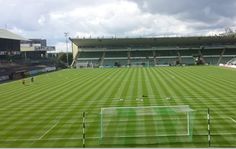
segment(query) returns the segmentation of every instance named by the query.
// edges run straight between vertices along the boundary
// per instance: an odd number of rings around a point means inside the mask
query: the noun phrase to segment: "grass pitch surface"
[[[3,84],[0,84],[0,147],[82,147],[82,112],[86,112],[86,147],[208,147],[206,110],[210,107],[211,113],[211,146],[216,147],[236,147],[236,77],[236,70],[210,66],[208,67],[172,67],[150,68],[93,69],[73,70],[65,70],[41,75],[35,77],[35,82],[31,84],[30,79],[26,79],[26,85],[22,85],[21,80]],[[148,106],[174,106],[177,105],[189,105],[193,110],[204,111],[200,114],[195,116],[193,127],[193,137],[191,142],[179,142],[174,138],[166,137],[158,138],[148,137],[151,132],[156,131],[153,123],[146,117],[139,117],[144,120],[138,124],[132,123],[131,119],[124,122],[122,127],[117,127],[111,124],[103,127],[110,133],[110,136],[114,135],[113,143],[101,144],[100,138],[100,109],[110,107],[121,107],[125,106],[129,107]],[[129,134],[137,125],[143,125],[142,130],[147,137],[128,138],[123,138],[119,137],[121,132]],[[162,126],[167,133],[170,131],[168,123]],[[155,142],[155,140],[165,140],[165,143]],[[152,139],[152,143],[148,142]]]

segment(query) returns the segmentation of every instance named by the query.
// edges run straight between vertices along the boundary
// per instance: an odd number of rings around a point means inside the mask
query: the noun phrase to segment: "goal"
[[[192,134],[194,111],[187,105],[183,105],[179,106],[155,106],[133,107],[117,107],[101,108],[100,133],[100,142],[104,144],[149,144],[153,143],[174,142],[186,142],[192,140]]]

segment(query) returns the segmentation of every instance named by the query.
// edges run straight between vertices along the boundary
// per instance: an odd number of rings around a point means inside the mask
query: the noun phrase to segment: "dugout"
[[[27,76],[27,71],[25,70],[20,70],[22,71],[11,72],[13,73],[9,74],[9,79],[12,80],[24,78]]]

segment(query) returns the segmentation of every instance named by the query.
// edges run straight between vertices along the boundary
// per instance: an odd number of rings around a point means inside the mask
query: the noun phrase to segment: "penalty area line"
[[[231,117],[227,117],[234,122],[235,124],[236,122],[236,120]]]
[[[33,139],[12,139],[0,140],[0,142],[12,142],[27,141],[34,141],[32,142],[39,141],[53,141],[68,140],[81,140],[84,138],[80,137],[82,138],[54,138],[40,139],[39,138]],[[86,139],[98,139],[101,137],[86,137]]]
[[[78,138],[53,138],[41,139],[35,138],[37,139],[12,139],[0,140],[0,142],[12,142],[27,141],[34,141],[32,142],[39,141],[53,141],[68,140],[81,140],[84,138],[80,137]],[[113,136],[112,138],[122,138],[137,137],[161,137],[172,136],[170,135],[163,135],[159,136],[147,135],[138,135],[136,136],[116,136],[118,137]],[[215,136],[230,135],[236,135],[236,133],[212,133],[211,135]],[[86,137],[86,139],[100,139],[100,137]],[[204,136],[208,134],[205,133],[202,133],[198,134],[193,136]],[[180,134],[177,136],[189,136],[185,134],[184,134]]]
[[[59,121],[58,120],[55,124],[42,135],[37,139],[40,140],[46,135],[53,129],[58,125]]]

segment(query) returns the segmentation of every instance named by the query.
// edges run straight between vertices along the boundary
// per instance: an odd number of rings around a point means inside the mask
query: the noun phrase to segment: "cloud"
[[[170,0],[130,0],[138,4],[139,8],[145,12],[148,12],[154,14],[161,14],[174,16],[180,20],[194,24],[196,22],[200,22],[203,24],[199,27],[211,28],[215,28],[214,29],[222,27],[231,26],[235,24],[236,15],[235,11],[236,5],[236,1],[234,0],[174,0],[176,1]]]
[[[2,14],[0,20],[0,26],[4,27],[7,23],[9,29],[26,37],[27,38],[47,38],[49,45],[56,45],[59,51],[64,50],[65,52],[65,41],[64,32],[69,32],[70,37],[91,37],[103,37],[101,36],[109,37],[113,36],[120,37],[154,36],[197,35],[210,35],[214,33],[222,32],[224,27],[230,26],[234,26],[236,19],[236,14],[234,11],[236,7],[236,1],[232,0],[163,0],[86,0],[30,0],[9,0],[11,1],[0,0],[0,13]]]
[[[67,50],[66,51],[67,46],[66,48],[66,43],[64,42],[58,42],[54,45],[57,47],[57,52],[66,52]],[[71,50],[71,44],[68,43],[68,52],[69,50],[70,48]],[[52,53],[56,52],[54,51],[50,52]]]
[[[174,17],[160,14],[152,14],[143,12],[139,9],[137,4],[132,2],[126,1],[118,1],[114,3],[109,3],[95,7],[91,6],[86,7],[82,8],[77,8],[67,12],[56,12],[50,13],[50,25],[48,26],[53,26],[54,22],[57,22],[57,28],[66,28],[67,26],[71,29],[80,29],[73,32],[75,36],[83,36],[87,37],[92,36],[116,36],[137,36],[150,35],[179,34],[182,32],[188,32],[185,24]]]

